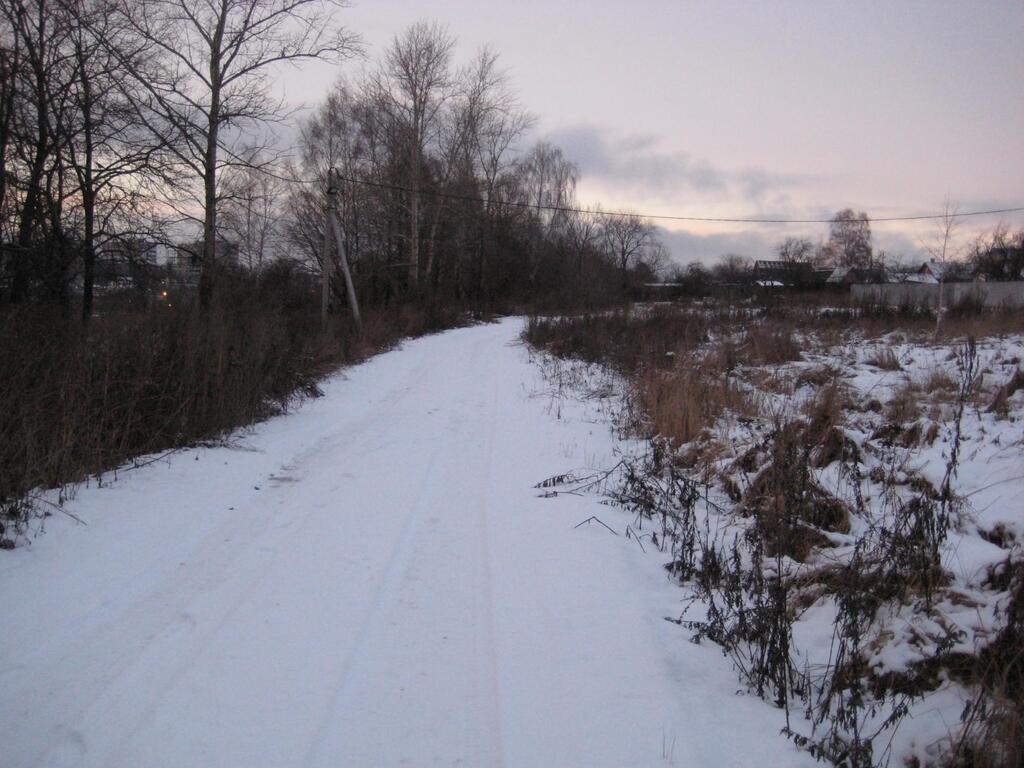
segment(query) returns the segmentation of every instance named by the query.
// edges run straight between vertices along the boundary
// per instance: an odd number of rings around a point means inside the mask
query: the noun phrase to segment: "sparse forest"
[[[401,338],[516,306],[600,306],[620,300],[636,275],[649,277],[663,253],[652,226],[638,217],[576,211],[577,167],[549,142],[525,143],[533,118],[520,105],[497,52],[485,47],[467,61],[456,61],[454,36],[433,21],[412,23],[377,58],[365,58],[358,36],[343,26],[343,3],[304,0],[232,0],[216,5],[191,0],[10,0],[2,3],[0,85],[0,395],[25,406],[0,415],[0,510],[13,530],[25,523],[27,490],[76,480],[140,454],[216,436],[285,405],[335,364],[358,359]],[[337,62],[341,75],[311,115],[300,120],[295,146],[280,146],[273,128],[293,118],[272,92],[277,67],[313,59]],[[319,318],[328,172],[341,179],[337,197],[345,254],[368,319],[361,331],[353,326],[342,280],[330,280],[332,312],[325,325]],[[326,269],[337,275],[336,251]]]

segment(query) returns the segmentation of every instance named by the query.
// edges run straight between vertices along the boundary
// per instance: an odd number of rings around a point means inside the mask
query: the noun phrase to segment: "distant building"
[[[924,284],[937,284],[941,282],[970,282],[973,276],[969,266],[960,262],[950,261],[944,263],[936,261],[927,261],[914,271],[907,274],[905,282]]]
[[[810,262],[805,261],[791,262],[793,261],[759,260],[754,263],[753,280],[758,286],[776,288],[784,287],[797,288],[807,288],[820,287],[824,282],[824,277],[814,267]]]
[[[201,241],[180,244],[175,247],[173,260],[170,265],[174,271],[183,274],[194,272],[198,273],[200,269],[203,249],[203,245]]]
[[[828,286],[849,286],[855,284],[878,284],[887,282],[887,276],[883,267],[836,267],[825,281]]]
[[[203,251],[203,240],[198,240],[177,245],[175,249],[174,266],[182,270],[191,269],[198,269],[201,264]],[[221,238],[216,240],[214,252],[217,263],[224,265],[237,265],[239,257],[239,247],[237,243]]]

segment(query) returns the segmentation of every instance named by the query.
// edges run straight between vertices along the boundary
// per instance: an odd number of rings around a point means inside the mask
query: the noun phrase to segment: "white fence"
[[[1016,308],[1024,307],[1024,281],[1001,282],[948,283],[942,287],[942,301],[947,308],[970,303],[993,308],[997,307]],[[939,302],[940,286],[933,284],[900,283],[896,284],[855,284],[851,286],[851,295],[855,301],[899,307],[935,308]]]

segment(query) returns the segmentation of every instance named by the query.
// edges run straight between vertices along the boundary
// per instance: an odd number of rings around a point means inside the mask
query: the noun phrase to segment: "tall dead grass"
[[[750,415],[756,410],[757,400],[732,373],[739,361],[753,350],[763,357],[792,359],[791,335],[757,330],[744,334],[742,342],[733,339],[741,325],[737,319],[710,318],[699,310],[670,307],[654,307],[632,312],[624,310],[599,314],[529,319],[524,336],[531,344],[559,356],[606,364],[631,379],[637,402],[637,430],[670,441],[675,447],[693,440],[726,411]]]
[[[887,418],[864,451],[897,444],[905,448],[936,439],[937,425],[918,421],[924,394],[953,400],[952,432],[943,487],[911,482],[898,489],[895,473],[881,473],[879,494],[867,498],[861,491],[862,448],[850,435],[847,422],[858,405],[838,366],[806,366],[793,379],[803,398],[800,413],[756,402],[744,382],[767,368],[786,374],[785,363],[803,358],[803,343],[822,351],[855,338],[875,338],[898,330],[904,339],[930,345],[936,339],[934,317],[841,307],[835,311],[802,303],[792,307],[745,307],[721,312],[709,307],[662,308],[651,314],[532,320],[525,339],[558,355],[611,365],[628,378],[648,436],[665,438],[680,451],[664,451],[665,441],[654,441],[649,455],[626,463],[616,501],[637,515],[636,528],[650,520],[649,541],[672,555],[668,571],[695,588],[706,610],[707,620],[679,622],[723,646],[753,690],[783,706],[799,700],[815,725],[809,738],[786,728],[795,742],[815,756],[838,765],[884,765],[888,753],[875,751],[875,737],[866,728],[878,711],[889,711],[881,730],[896,728],[914,699],[935,688],[935,669],[955,677],[966,664],[965,680],[979,688],[978,698],[966,715],[950,766],[1021,766],[1024,651],[1024,572],[1018,569],[1004,628],[996,642],[975,656],[951,652],[951,642],[939,641],[927,663],[886,679],[873,676],[866,662],[865,639],[884,605],[913,605],[930,612],[953,578],[942,565],[941,551],[962,507],[948,484],[958,467],[961,419],[978,383],[975,336],[1024,331],[1021,317],[997,313],[949,316],[939,339],[966,338],[953,358],[957,377],[939,368],[917,382],[907,374],[886,406],[879,401],[865,406]],[[790,653],[795,605],[827,596],[837,606],[833,661],[821,672],[799,672]],[[711,428],[725,411],[771,420],[772,431],[731,461]],[[700,500],[717,509],[720,502],[701,493],[714,479],[750,522],[742,538],[700,526],[695,511]],[[851,478],[855,492],[841,499],[821,483],[819,470],[839,462],[838,476]],[[887,346],[872,360],[878,368],[898,372],[903,366]],[[989,406],[998,413],[1022,385],[1017,375]],[[824,551],[852,541],[853,547],[842,561]],[[790,560],[806,564],[809,570],[788,569]]]
[[[716,420],[727,411],[739,415],[750,415],[757,409],[757,400],[734,378],[719,370],[710,370],[697,364],[694,368],[682,368],[667,372],[649,369],[636,378],[636,391],[651,434],[667,439],[676,447],[695,440],[703,431],[713,426]]]
[[[140,313],[116,313],[95,319],[88,329],[37,307],[0,314],[0,498],[0,539],[9,547],[31,513],[23,498],[32,489],[62,487],[140,456],[214,438],[285,409],[294,399],[318,394],[317,379],[337,365],[358,361],[397,342],[401,337],[432,329],[422,310],[409,307],[368,310],[360,334],[345,317],[335,317],[325,329],[316,315],[253,303],[216,308],[206,317],[187,309],[163,309]]]

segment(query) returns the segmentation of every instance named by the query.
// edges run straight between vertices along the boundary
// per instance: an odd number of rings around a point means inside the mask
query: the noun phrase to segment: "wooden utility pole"
[[[322,249],[321,290],[321,322],[326,325],[329,307],[331,260],[331,228],[330,205],[325,209],[323,242]],[[327,194],[330,201],[331,194],[330,189]]]
[[[348,301],[357,329],[361,327],[361,317],[355,290],[345,251],[343,234],[337,210],[337,196],[339,181],[335,172],[332,168],[328,173],[327,200],[324,235],[324,265],[322,271],[322,318],[326,321],[328,309],[330,275],[333,265],[330,255],[330,245],[332,229],[338,253],[338,259],[345,282]]]

